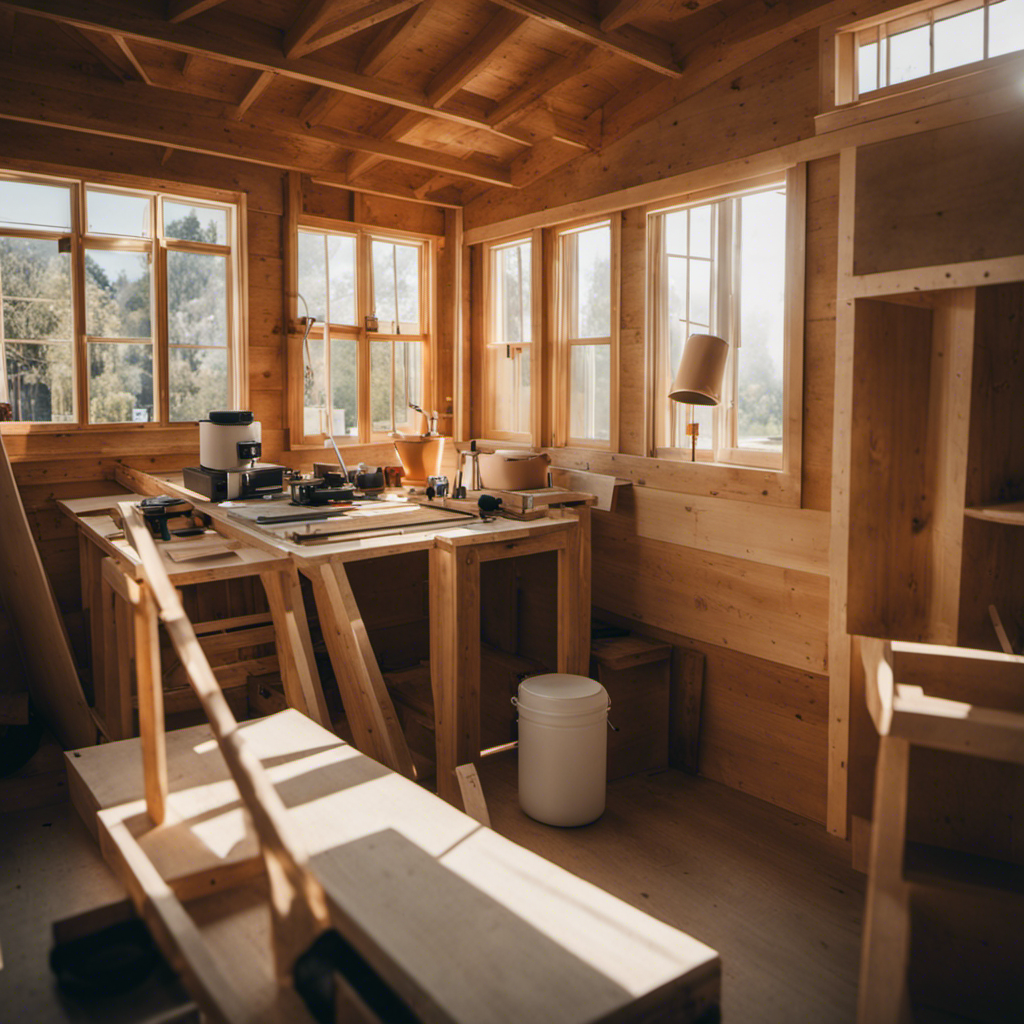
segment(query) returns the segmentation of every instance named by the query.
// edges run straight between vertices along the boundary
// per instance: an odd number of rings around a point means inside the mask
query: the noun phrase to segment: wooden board
[[[95,742],[96,730],[80,684],[65,629],[28,523],[3,439],[0,435],[0,506],[3,510],[3,520],[0,524],[0,593],[3,605],[14,622],[28,671],[29,689],[35,708],[65,747],[83,746]]]
[[[310,852],[312,868],[365,956],[380,969],[383,957],[399,966],[405,978],[398,990],[425,1018],[480,1024],[533,1020],[562,1022],[651,1020],[657,1011],[676,1014],[671,1019],[693,1020],[717,999],[718,960],[714,951],[504,839],[406,779],[382,767],[293,710],[240,726],[247,746],[264,765],[287,809],[288,823]],[[82,805],[99,807],[98,825],[106,855],[124,877],[125,855],[141,849],[152,866],[173,851],[175,872],[218,861],[224,879],[256,851],[255,838],[207,726],[169,734],[170,810],[178,810],[181,820],[150,832],[140,829],[142,810],[138,741],[124,741],[82,751],[67,760]],[[242,999],[267,999],[267,983],[241,985],[231,985]],[[191,908],[193,924],[201,931],[217,916]],[[222,946],[210,968],[231,966]],[[233,913],[226,893],[219,898],[222,910]],[[220,914],[221,928],[230,928],[227,912]]]

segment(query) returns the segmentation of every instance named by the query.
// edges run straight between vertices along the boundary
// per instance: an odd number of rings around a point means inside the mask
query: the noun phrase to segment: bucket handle
[[[619,727],[613,725],[609,719],[607,722],[609,729],[616,732],[620,731]],[[510,701],[513,706],[518,707],[519,703],[516,696],[511,696]],[[611,702],[609,698],[606,708],[606,714],[611,710]]]

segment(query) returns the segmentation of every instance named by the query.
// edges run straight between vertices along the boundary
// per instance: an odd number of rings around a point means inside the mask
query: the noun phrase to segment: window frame
[[[435,302],[433,292],[437,243],[436,236],[303,214],[297,218],[292,257],[295,263],[295,292],[298,296],[298,233],[304,231],[355,238],[355,270],[356,324],[316,323],[310,333],[310,338],[343,339],[355,340],[357,344],[356,374],[357,384],[357,434],[332,434],[338,446],[367,444],[390,440],[394,431],[418,432],[418,424],[411,410],[407,419],[400,424],[394,417],[395,342],[416,342],[422,345],[422,401],[428,409],[432,392]],[[418,246],[420,251],[419,270],[420,331],[414,332],[367,330],[367,318],[376,316],[374,303],[372,241],[379,241]],[[372,345],[391,341],[392,430],[378,431],[373,430],[370,390]],[[297,425],[293,423],[293,434],[298,440],[292,447],[320,448],[328,435],[326,431],[305,433],[303,401],[300,393]],[[328,342],[325,346],[326,403],[327,425],[332,425],[333,413],[330,394],[330,346]],[[298,358],[300,389],[306,353],[299,351]],[[296,320],[300,342],[305,329],[298,314]]]
[[[175,429],[198,423],[194,420],[170,420],[166,250],[222,254],[227,259],[225,290],[228,406],[243,407],[248,404],[247,353],[247,316],[241,302],[246,271],[245,237],[246,203],[244,194],[204,188],[193,191],[187,186],[156,190],[136,183],[129,176],[96,174],[48,174],[0,166],[0,180],[69,187],[71,231],[0,227],[0,236],[54,240],[69,247],[73,336],[71,340],[73,417],[70,421],[7,421],[1,425],[5,433],[22,434],[74,430]],[[87,250],[136,252],[150,255],[150,339],[115,338],[87,335],[85,292],[85,256]],[[89,345],[94,343],[151,344],[153,352],[153,417],[147,421],[91,421],[89,413]],[[147,197],[150,207],[150,235],[133,236],[88,232],[88,191]],[[164,237],[163,200],[224,211],[227,219],[227,240],[224,245]],[[6,383],[6,365],[0,366],[0,378]]]
[[[963,0],[964,9],[959,14],[980,8],[984,10],[983,57],[978,60],[887,85],[861,93],[858,80],[858,40],[863,33],[877,32],[879,42],[888,36],[888,26],[911,20],[930,25],[929,40],[929,66],[934,68],[934,13],[956,0],[921,0],[911,4],[840,26],[834,33],[834,107],[839,108],[855,106],[922,89],[958,78],[967,77],[999,68],[1003,63],[1014,63],[1024,58],[1024,49],[990,57],[989,7],[999,0]]]
[[[667,251],[663,241],[663,230],[653,220],[673,211],[700,206],[767,190],[773,185],[785,183],[787,196],[784,319],[783,412],[783,441],[781,454],[737,447],[735,443],[737,424],[735,394],[738,365],[731,343],[727,362],[722,401],[713,411],[715,426],[711,448],[697,451],[697,463],[799,476],[802,454],[802,390],[803,366],[806,205],[806,165],[802,163],[772,173],[700,191],[646,207],[648,247],[648,346],[653,393],[650,408],[648,450],[653,457],[690,463],[691,447],[669,444],[676,418],[682,414],[688,423],[693,417],[693,406],[674,402],[666,397],[677,368],[669,365],[669,329],[667,321],[667,302],[663,302],[660,289],[667,286]],[[713,273],[711,289],[724,301],[722,282],[716,282]]]
[[[560,225],[555,230],[552,276],[554,283],[554,338],[556,349],[552,415],[553,445],[561,447],[588,448],[605,451],[617,451],[619,444],[619,355],[621,276],[621,214],[611,214]],[[598,338],[574,337],[571,325],[574,308],[576,280],[576,251],[568,242],[584,232],[600,226],[607,226],[609,230],[609,335]],[[571,361],[574,347],[592,345],[608,345],[610,366],[609,391],[609,440],[573,436],[571,432],[572,416],[572,394]]]
[[[482,248],[483,356],[481,425],[483,438],[531,445],[539,443],[541,435],[541,397],[544,393],[542,361],[543,351],[543,238],[540,228],[485,243]],[[530,242],[530,288],[531,337],[529,342],[504,343],[495,302],[498,292],[495,280],[495,263],[498,252]],[[528,417],[529,430],[510,431],[495,426],[491,413],[495,405],[491,389],[492,369],[496,359],[513,357],[513,349],[519,359],[526,349],[530,355],[530,409]],[[518,364],[514,374],[520,374]]]

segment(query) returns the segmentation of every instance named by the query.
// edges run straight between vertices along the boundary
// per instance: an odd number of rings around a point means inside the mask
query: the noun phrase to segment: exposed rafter
[[[320,88],[305,105],[300,112],[300,120],[308,126],[312,127],[322,122],[334,108],[344,101],[346,94],[332,89]]]
[[[528,108],[563,83],[598,66],[609,58],[608,52],[584,43],[577,43],[569,54],[556,59],[537,75],[533,76],[521,87],[501,101],[488,116],[488,123],[497,128],[503,128]]]
[[[492,0],[498,5],[523,14],[609,50],[617,55],[669,76],[679,76],[681,67],[669,42],[630,26],[611,32],[602,31],[599,19],[562,0]]]
[[[417,5],[421,0],[377,0],[345,14],[339,18],[330,20],[320,32],[288,52],[289,57],[299,57],[332,44],[357,33],[391,19]]]
[[[437,4],[440,0],[423,0],[417,6],[384,24],[367,47],[360,59],[356,69],[359,74],[370,76],[377,74],[392,58],[398,54],[427,15]]]
[[[618,0],[600,20],[599,26],[602,31],[607,32],[614,31],[633,20],[651,6],[653,0]]]
[[[123,53],[108,35],[78,29],[69,25],[60,25],[61,29],[66,36],[93,55],[119,82],[133,80],[136,76],[133,66],[126,60]]]
[[[169,21],[176,23],[187,19],[219,4],[225,0],[168,0],[167,9],[167,17]]]
[[[399,141],[417,127],[425,120],[426,116],[406,111],[392,110],[375,126],[371,134],[375,138]],[[346,173],[350,179],[356,178],[381,162],[385,158],[377,154],[362,152],[350,154],[346,164]]]
[[[128,43],[121,34],[113,34],[111,37],[118,48],[129,62],[140,79],[148,85],[152,85],[153,83],[150,77]]]
[[[497,134],[526,146],[532,142],[514,130],[495,130],[483,116],[471,114],[453,103],[447,110],[429,106],[426,95],[408,86],[352,73],[310,58],[292,59],[284,57],[272,39],[273,31],[262,32],[257,26],[211,12],[208,18],[222,18],[218,25],[191,23],[175,25],[153,17],[124,1],[101,8],[71,0],[0,0],[0,10],[13,10],[81,28],[114,34],[260,71],[273,71],[284,77],[435,116],[445,120]]]
[[[331,128],[304,130],[298,120],[270,114],[243,122],[225,121],[216,103],[177,94],[173,108],[152,101],[152,91],[129,82],[121,86],[94,81],[89,92],[83,91],[78,77],[59,76],[50,69],[32,69],[16,62],[0,61],[0,77],[8,80],[0,85],[0,118],[53,126],[215,155],[282,168],[337,175],[338,157],[343,150],[355,150],[494,186],[511,187],[510,170],[483,159],[462,159],[400,142],[374,139]],[[110,90],[124,89],[112,103]],[[23,88],[26,82],[32,82],[32,89]],[[49,84],[59,79],[64,86]]]
[[[235,120],[241,120],[250,107],[263,93],[271,83],[274,77],[273,72],[264,71],[258,73],[238,105],[234,110],[232,115]]]
[[[290,58],[298,56],[303,46],[331,20],[353,6],[352,0],[307,0],[298,17],[285,34],[282,51]]]
[[[525,15],[502,9],[484,27],[460,52],[459,56],[438,72],[429,84],[426,91],[428,104],[435,108],[441,106],[475,76],[494,57],[495,53],[517,33],[528,20]]]

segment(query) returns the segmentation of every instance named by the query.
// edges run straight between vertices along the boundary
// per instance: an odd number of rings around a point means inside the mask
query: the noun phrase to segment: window
[[[561,344],[561,372],[566,385],[558,390],[564,401],[556,402],[556,409],[564,408],[563,422],[557,425],[559,442],[567,445],[613,447],[616,441],[616,390],[614,386],[618,361],[618,286],[616,269],[619,231],[613,231],[612,221],[606,220],[561,231],[558,236],[559,277],[558,286],[558,333]]]
[[[15,420],[30,423],[106,424],[132,422],[178,423],[203,419],[210,410],[236,404],[243,399],[236,369],[237,273],[234,257],[237,211],[235,205],[76,181],[12,175],[0,177],[0,388],[8,397]]]
[[[837,99],[841,104],[884,89],[970,65],[1024,49],[1024,0],[955,0],[947,3],[920,4],[846,27],[837,37]]]
[[[534,422],[533,380],[535,363],[531,356],[539,289],[535,287],[536,261],[539,257],[537,240],[531,236],[485,247],[484,255],[485,265],[485,397],[482,424],[486,437],[530,442],[535,435]]]
[[[431,242],[420,238],[386,236],[352,226],[348,230],[309,226],[299,227],[297,249],[300,314],[315,318],[302,353],[304,383],[302,433],[310,444],[328,433],[354,442],[418,427],[419,422],[409,405],[423,405],[425,393],[425,349],[428,342],[427,269],[430,265]]]
[[[799,401],[799,315],[790,316],[802,291],[802,269],[794,254],[803,236],[794,228],[795,210],[803,204],[793,202],[791,180],[796,181],[794,172],[752,182],[725,195],[704,196],[688,204],[650,212],[649,221],[652,325],[655,365],[655,444],[658,454],[690,457],[689,425],[698,424],[698,459],[782,470],[795,439],[787,438],[787,401]],[[718,407],[684,405],[666,398],[690,333],[710,333],[724,338],[730,346],[721,402]]]

